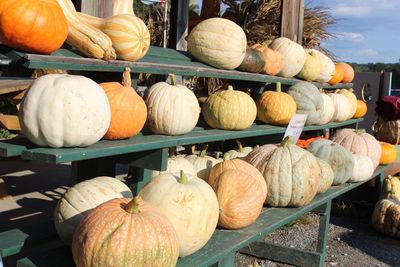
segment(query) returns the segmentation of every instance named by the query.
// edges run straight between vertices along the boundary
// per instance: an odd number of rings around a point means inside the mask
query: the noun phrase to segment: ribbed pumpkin
[[[309,151],[317,157],[327,162],[332,167],[334,174],[334,179],[332,184],[337,185],[342,184],[348,181],[351,177],[353,173],[354,163],[354,159],[351,153],[344,148],[340,145],[336,143],[326,139],[319,139],[314,141],[308,146],[307,150]]]
[[[306,53],[303,47],[296,43],[285,37],[281,37],[276,39],[270,44],[270,48],[281,53],[284,59],[284,65],[282,69],[277,75],[288,78],[293,77],[299,73],[304,65],[306,61]]]
[[[332,77],[332,78],[327,82],[332,85],[335,84],[339,83],[343,80],[344,74],[344,70],[337,64],[335,64],[335,71]]]
[[[238,159],[237,158],[232,160],[225,160],[214,166],[210,173],[209,179],[209,183],[215,191],[219,205],[219,218],[218,225],[228,229],[236,229],[245,227],[255,222],[261,211],[267,196],[267,186],[262,174],[254,167],[245,161]]]
[[[371,159],[367,156],[353,154],[354,161],[354,165],[352,177],[347,181],[350,182],[361,182],[370,179],[375,169],[375,167]]]
[[[321,172],[317,194],[323,193],[329,189],[332,185],[334,178],[334,173],[332,168],[329,163],[319,158],[317,158],[317,161],[321,170]]]
[[[351,89],[340,89],[339,93],[345,95],[347,98],[349,100],[351,109],[350,108],[349,114],[347,119],[349,119],[353,117],[356,112],[357,108],[357,98],[355,94],[352,92],[355,90]]]
[[[199,60],[217,68],[226,69],[235,69],[241,64],[245,56],[247,44],[246,35],[241,27],[228,19],[220,18],[210,18],[199,23],[190,33],[187,40],[188,51],[196,58]]]
[[[276,87],[276,91],[264,91],[257,101],[256,103],[257,107],[257,118],[264,122],[275,125],[287,125],[292,117],[296,112],[297,106],[295,101],[292,96],[288,94],[281,91],[281,84],[277,82]]]
[[[265,145],[253,150],[245,159],[249,163],[258,169],[263,175],[267,185],[268,196],[266,202],[269,205],[275,207],[300,207],[308,204],[313,199],[317,192],[319,186],[320,172],[321,171],[316,158],[309,152],[295,145],[291,145],[291,138],[285,138],[280,146],[274,145]]]
[[[238,149],[236,150],[230,150],[224,153],[224,159],[229,160],[231,160],[237,158],[242,159],[246,157],[253,149],[252,147],[243,147],[242,143],[240,141],[236,140],[237,146],[238,144]]]
[[[288,94],[293,97],[296,103],[297,107],[297,113],[304,114],[308,114],[306,125],[314,124],[318,124],[321,120],[323,115],[324,109],[324,101],[322,96],[317,87],[311,83],[307,82],[299,82],[292,86],[288,90]]]
[[[166,216],[162,214],[160,210],[151,204],[143,201],[140,197],[136,197],[132,200],[128,198],[119,198],[111,200],[99,206],[90,212],[79,225],[75,232],[72,247],[72,252],[76,267],[109,266],[175,266],[177,262],[179,254],[179,245],[176,231],[171,223]]]
[[[278,51],[273,50],[264,45],[260,44],[256,44],[250,47],[257,49],[262,53],[265,63],[263,70],[263,73],[270,75],[276,75],[281,71],[284,66],[285,63],[282,54]]]
[[[63,12],[56,0],[39,0],[35,1],[29,0],[0,0],[0,41],[5,45],[21,50],[34,53],[49,54],[61,47],[68,35],[68,24]]]
[[[354,77],[354,70],[349,64],[342,62],[341,63],[337,63],[338,67],[340,67],[343,71],[344,75],[342,81],[340,82],[347,83],[351,83],[353,81]]]
[[[322,93],[321,94],[323,98],[323,103],[324,109],[322,115],[322,117],[318,124],[321,125],[323,125],[329,123],[332,119],[335,113],[335,107],[332,98],[327,95],[328,94]]]
[[[151,86],[148,91],[145,100],[148,110],[147,125],[152,132],[154,133],[170,135],[180,135],[190,132],[196,125],[199,117],[200,107],[197,98],[191,90],[182,85],[176,84],[175,76],[171,74],[171,85],[165,82],[159,82]]]
[[[333,139],[333,141],[338,143],[348,150],[356,154],[360,155],[369,156],[372,160],[376,168],[379,164],[381,153],[381,147],[378,141],[371,135],[362,130],[348,129],[342,129],[335,132]]]
[[[151,181],[140,191],[139,195],[145,200],[159,208],[162,213],[170,220],[177,233],[179,241],[179,254],[182,258],[195,252],[205,245],[211,237],[217,225],[219,212],[218,201],[212,188],[204,181],[195,176],[184,174],[182,170],[180,173],[168,174],[153,177]]]
[[[315,81],[321,72],[321,63],[320,56],[314,51],[310,50],[306,50],[307,57],[304,65],[300,72],[296,75],[299,78],[308,81]]]
[[[256,118],[257,112],[257,108],[253,99],[247,94],[241,91],[233,90],[233,86],[228,86],[228,90],[221,90],[208,97],[202,108],[202,112],[205,120],[210,127],[228,130],[242,130],[250,127]]]
[[[181,170],[188,174],[193,175],[197,175],[197,172],[194,167],[192,163],[186,159],[183,155],[180,155],[176,156],[172,156],[168,158],[167,163],[167,169],[164,171],[153,171],[152,177],[168,173],[173,173],[180,172]]]
[[[320,60],[321,64],[321,71],[316,80],[317,81],[322,83],[327,82],[331,79],[334,74],[335,70],[335,65],[333,61],[328,57],[324,54],[314,49],[306,50],[308,51],[312,51],[318,55],[319,55]]]
[[[334,92],[336,93],[328,93],[327,95],[331,98],[334,105],[334,113],[332,119],[332,121],[340,122],[344,121],[348,119],[352,111],[352,107],[350,102],[348,98],[344,95],[339,93],[339,89]]]
[[[132,194],[128,186],[115,178],[102,176],[87,180],[76,184],[65,192],[60,200],[59,200],[54,212],[54,222],[56,230],[61,239],[67,244],[71,244],[74,232],[81,220],[93,209],[99,205],[111,199],[125,197],[132,197]]]
[[[111,121],[108,130],[103,138],[111,140],[128,138],[133,136],[140,132],[144,125],[147,117],[147,108],[144,101],[131,86],[130,68],[126,68],[123,74],[123,78],[122,83],[112,82],[101,83],[100,85],[104,90],[107,95],[110,104],[111,112]]]
[[[357,105],[355,115],[354,113],[353,118],[361,118],[366,114],[368,109],[366,104],[363,100],[359,100],[358,98],[357,103]]]
[[[396,160],[397,156],[397,151],[395,146],[391,144],[384,142],[379,142],[381,146],[381,157],[379,163],[380,164],[390,164],[394,162]]]
[[[237,69],[241,71],[256,73],[258,73],[262,72],[264,68],[265,62],[264,58],[261,52],[256,49],[251,48],[247,48],[245,56],[242,62]]]
[[[201,151],[199,155],[194,155],[194,154],[186,156],[185,158],[192,164],[194,168],[197,173],[197,177],[198,177],[206,181],[208,181],[209,174],[213,166],[220,162],[221,160],[216,159],[210,156],[206,155],[207,149],[207,147]]]

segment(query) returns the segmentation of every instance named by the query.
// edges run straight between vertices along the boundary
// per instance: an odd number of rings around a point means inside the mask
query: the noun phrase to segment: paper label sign
[[[284,136],[283,139],[287,136],[292,136],[293,144],[296,144],[303,130],[308,115],[306,114],[296,114],[292,116],[287,128]]]

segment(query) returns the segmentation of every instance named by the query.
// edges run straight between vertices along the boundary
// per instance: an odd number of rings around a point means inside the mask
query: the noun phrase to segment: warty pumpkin
[[[90,211],[106,201],[116,198],[120,198],[124,197],[131,198],[132,194],[128,186],[114,177],[109,177],[103,176],[90,179],[76,184],[65,192],[58,202],[54,212],[54,223],[57,232],[62,241],[69,245],[71,244],[74,232],[77,227],[82,220]]]
[[[60,6],[56,0],[40,0],[36,1],[28,0],[0,0],[0,41],[5,45],[21,50],[34,53],[49,54],[61,47],[68,35],[68,24],[66,19]]]
[[[343,80],[344,74],[344,72],[342,68],[337,64],[335,64],[335,69],[334,73],[332,77],[328,82],[329,84],[333,85],[339,83]]]
[[[100,85],[104,90],[107,95],[110,104],[111,112],[111,120],[110,125],[104,137],[102,138],[111,140],[118,139],[123,139],[131,137],[135,135],[141,131],[145,123],[147,116],[147,108],[144,101],[131,86],[130,68],[125,68],[122,83],[112,82],[101,83]]]
[[[264,91],[258,99],[256,103],[257,107],[257,117],[262,121],[274,125],[287,125],[292,117],[296,112],[297,106],[295,101],[293,97],[288,94],[281,91],[281,83],[278,82],[276,85],[276,91]]]
[[[390,164],[394,162],[396,160],[397,156],[397,151],[395,146],[391,144],[384,142],[380,141],[381,149],[381,155],[380,159],[379,164]]]
[[[220,90],[208,97],[202,108],[202,113],[206,122],[210,127],[215,128],[229,130],[242,130],[250,127],[256,118],[257,112],[257,108],[253,99],[247,94],[241,91],[233,90],[233,86],[228,86],[228,90]]]
[[[250,47],[258,50],[262,53],[265,63],[263,70],[263,73],[274,76],[275,75],[276,75],[281,71],[284,66],[284,60],[282,54],[278,51],[273,50],[262,44],[256,44]]]
[[[177,233],[179,242],[179,254],[182,258],[195,252],[205,245],[211,237],[217,225],[219,213],[219,207],[217,198],[213,190],[208,183],[197,177],[181,172],[179,173],[171,173],[153,177],[151,181],[140,191],[139,195],[146,201],[156,206],[171,222]]]
[[[321,72],[321,63],[320,56],[314,51],[310,50],[306,50],[306,55],[307,55],[305,63],[301,70],[296,76],[301,79],[308,81],[315,81]]]
[[[332,100],[334,107],[334,113],[332,119],[332,121],[340,122],[344,121],[348,119],[352,111],[352,107],[350,102],[348,98],[344,95],[339,93],[341,91],[338,89],[333,93],[329,93],[327,94]]]
[[[109,102],[103,89],[97,83],[90,79],[83,76],[70,75],[66,74],[48,74],[35,80],[26,92],[21,103],[19,117],[22,133],[32,142],[40,146],[61,147],[82,147],[92,145],[101,139],[109,128],[111,115]]]
[[[317,158],[317,161],[321,170],[321,172],[318,189],[317,194],[323,193],[327,191],[332,185],[334,178],[334,173],[332,168],[329,163],[319,158]]]
[[[326,94],[322,92],[321,93],[321,94],[323,98],[323,104],[324,108],[321,119],[318,123],[319,125],[323,125],[328,123],[332,120],[335,113],[335,106],[333,101],[331,97],[330,97]]]
[[[265,145],[253,150],[245,159],[249,163],[258,169],[263,175],[267,185],[267,189],[268,193],[266,203],[271,206],[276,207],[301,207],[310,203],[318,191],[320,176],[320,168],[316,159],[311,153],[295,145],[291,145],[291,138],[289,137],[284,139],[280,145]]]
[[[318,55],[320,59],[321,65],[321,71],[317,78],[316,79],[317,82],[321,82],[322,83],[327,82],[331,79],[334,74],[335,70],[335,65],[333,61],[327,56],[319,51],[314,49],[310,49],[306,51],[311,51]]]
[[[74,261],[77,267],[108,266],[161,266],[172,267],[176,265],[179,254],[179,245],[176,231],[170,221],[158,208],[151,204],[144,201],[139,197],[135,197],[133,200],[128,198],[117,198],[104,203],[93,210],[82,220],[75,232],[72,245],[72,253]]]
[[[368,107],[367,109],[367,105],[363,100],[359,100],[358,98],[357,103],[357,105],[355,115],[354,113],[353,118],[361,118],[367,113]]]
[[[346,83],[351,83],[353,81],[354,77],[354,70],[349,64],[342,62],[336,64],[340,67],[343,71],[343,78],[341,82]]]
[[[345,96],[346,96],[350,103],[350,109],[349,114],[347,119],[351,119],[354,115],[356,113],[357,107],[357,98],[355,94],[353,92],[355,91],[352,89],[341,89],[340,88],[339,93],[344,95]]]
[[[209,174],[213,166],[223,160],[219,159],[216,159],[213,157],[206,155],[208,146],[207,146],[198,154],[200,155],[191,154],[193,155],[187,155],[185,158],[192,164],[194,168],[197,173],[197,177],[198,177],[206,181],[208,181]]]
[[[375,167],[372,161],[368,156],[353,154],[354,162],[353,174],[351,178],[347,181],[350,182],[360,182],[365,181],[370,179],[375,169]]]

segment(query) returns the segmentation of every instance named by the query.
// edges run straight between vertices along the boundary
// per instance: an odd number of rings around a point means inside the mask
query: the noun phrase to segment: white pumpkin
[[[335,113],[335,107],[332,98],[327,95],[328,94],[323,93],[321,94],[323,98],[324,108],[320,122],[317,124],[321,125],[329,123],[332,119]]]
[[[35,80],[26,92],[22,101],[19,113],[19,118],[22,133],[31,141],[40,146],[48,146],[57,148],[62,147],[83,147],[91,145],[95,143],[101,139],[107,131],[110,124],[111,114],[108,99],[104,91],[97,83],[90,79],[82,76],[69,75],[65,74],[48,74]]]
[[[182,173],[166,174],[154,177],[139,193],[143,200],[148,202],[158,207],[162,213],[168,217],[177,232],[179,241],[181,257],[189,255],[195,252],[205,245],[211,237],[217,225],[219,214],[219,206],[217,198],[213,190],[209,184],[196,176],[186,175]]]
[[[145,100],[148,110],[147,126],[153,133],[171,135],[181,135],[189,132],[196,126],[200,112],[200,107],[197,99],[194,93],[186,87],[175,83],[175,78],[171,76],[172,85],[165,82],[159,82],[150,87],[147,93]]]
[[[181,170],[185,173],[193,175],[197,175],[197,172],[194,168],[193,164],[187,160],[184,156],[173,156],[168,158],[167,165],[167,169],[164,171],[153,171],[152,177],[157,176],[161,174],[170,173],[180,172]]]
[[[115,178],[111,177],[101,176],[78,183],[67,190],[59,201],[54,212],[54,222],[56,230],[61,239],[67,244],[71,244],[73,235],[76,228],[85,215],[91,211],[92,209],[105,202],[112,199],[125,197],[128,198],[133,198],[132,194],[129,188],[122,182]]]
[[[307,49],[307,51],[310,51],[318,55],[319,55],[320,60],[321,64],[321,71],[317,78],[316,79],[317,82],[321,82],[322,83],[327,82],[331,79],[335,72],[335,65],[333,61],[327,56],[319,51],[318,51],[314,49]]]
[[[227,19],[221,18],[210,18],[201,22],[193,29],[188,37],[188,43],[187,41],[188,50],[193,56],[199,60],[217,68],[226,69],[235,69],[241,64],[245,56],[247,45],[247,38],[242,28],[235,23]]]
[[[354,165],[352,177],[347,181],[350,182],[359,182],[369,180],[373,174],[375,167],[373,162],[371,158],[367,156],[361,155],[353,154],[354,161]]]
[[[281,53],[284,59],[284,66],[278,74],[280,76],[288,78],[293,77],[299,73],[303,67],[306,61],[306,53],[303,47],[296,43],[285,37],[281,37],[276,39],[270,44],[269,48],[270,48]]]
[[[206,181],[208,181],[208,177],[211,170],[216,164],[222,161],[222,159],[216,159],[210,156],[206,155],[206,150],[202,150],[199,155],[190,155],[186,156],[186,159],[193,165],[198,177]]]
[[[329,189],[332,185],[334,178],[334,173],[332,168],[329,163],[324,160],[317,158],[317,161],[319,166],[321,170],[319,186],[318,189],[317,194],[323,193]]]
[[[301,79],[308,81],[315,81],[321,72],[321,65],[320,56],[316,53],[314,51],[306,50],[306,55],[307,55],[305,63],[303,67],[299,73],[295,75]]]
[[[351,104],[346,96],[343,95],[338,93],[329,93],[328,95],[332,100],[334,107],[334,113],[331,121],[340,122],[344,121],[348,119],[351,112],[352,111]]]
[[[224,160],[230,160],[236,158],[243,159],[254,149],[251,147],[243,147],[241,143],[238,141],[236,141],[238,145],[238,149],[236,150],[230,150],[224,153]]]

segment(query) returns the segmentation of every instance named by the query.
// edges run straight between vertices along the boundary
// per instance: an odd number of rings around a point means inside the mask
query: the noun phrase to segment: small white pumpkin
[[[216,164],[222,161],[222,159],[216,159],[213,157],[206,155],[207,148],[205,148],[205,149],[201,151],[199,155],[192,154],[185,157],[193,166],[197,173],[197,176],[202,179],[206,181],[208,181],[208,177],[211,170]]]
[[[362,155],[353,154],[354,161],[354,165],[352,177],[347,181],[350,182],[358,182],[365,181],[371,178],[375,169],[374,163],[370,157]]]
[[[332,100],[334,107],[334,113],[331,121],[340,122],[344,121],[348,119],[350,115],[352,110],[351,105],[347,97],[339,93],[335,92],[336,93],[329,93],[328,95]]]
[[[318,55],[320,59],[321,65],[321,71],[317,78],[316,79],[317,82],[321,82],[322,83],[330,81],[335,72],[335,65],[333,61],[327,56],[319,51],[314,49],[308,49],[305,51],[310,51]]]
[[[170,173],[180,172],[181,170],[185,173],[192,175],[197,175],[197,171],[194,168],[193,164],[187,160],[184,156],[173,156],[168,158],[167,165],[167,169],[164,171],[153,171],[152,177],[157,176],[161,174]]]
[[[335,107],[332,98],[327,95],[328,94],[322,93],[321,94],[323,98],[324,108],[320,122],[317,124],[322,125],[329,123],[332,119],[335,113]]]
[[[20,107],[19,118],[22,133],[31,141],[40,146],[48,146],[56,148],[63,147],[84,147],[94,144],[102,138],[109,128],[111,117],[110,105],[107,96],[101,86],[92,80],[83,76],[70,75],[66,74],[48,74],[35,80],[25,94]]]
[[[197,99],[194,93],[185,86],[176,84],[175,76],[171,74],[171,85],[165,82],[159,82],[150,87],[147,93],[145,100],[148,110],[147,126],[153,133],[171,135],[181,135],[189,132],[196,126],[200,112],[200,107]]]
[[[251,147],[243,147],[241,143],[237,140],[236,142],[238,146],[238,149],[236,150],[230,150],[224,153],[224,160],[231,160],[235,158],[243,159],[254,149]]]

